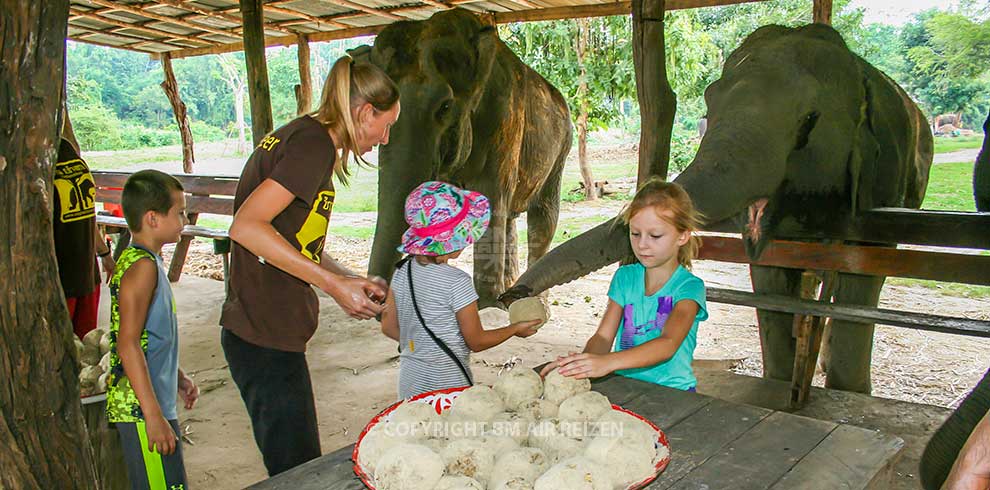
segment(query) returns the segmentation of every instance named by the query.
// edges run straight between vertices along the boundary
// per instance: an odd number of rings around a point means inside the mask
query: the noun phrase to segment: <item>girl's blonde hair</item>
[[[399,92],[397,86],[385,72],[378,67],[369,63],[355,64],[351,57],[345,55],[336,61],[330,71],[325,82],[318,109],[310,115],[343,141],[333,142],[339,147],[333,170],[340,181],[346,184],[349,173],[347,166],[348,157],[352,153],[359,164],[371,167],[360,155],[360,151],[357,147],[357,128],[352,116],[352,110],[367,102],[377,111],[383,112],[391,109],[399,99]]]
[[[627,225],[632,217],[640,211],[647,208],[652,208],[660,218],[671,223],[679,233],[690,232],[690,237],[687,243],[679,248],[678,255],[678,262],[686,268],[690,269],[692,259],[696,257],[701,245],[701,238],[694,234],[699,231],[703,223],[703,216],[696,210],[690,197],[682,186],[676,183],[665,181],[657,177],[652,177],[639,188],[632,201],[623,211],[622,218]],[[663,214],[666,210],[670,214]]]

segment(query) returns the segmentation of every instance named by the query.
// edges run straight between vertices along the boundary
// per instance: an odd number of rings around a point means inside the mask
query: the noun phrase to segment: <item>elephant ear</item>
[[[475,100],[486,87],[497,51],[498,38],[493,27],[481,24],[474,15],[470,15],[469,22],[463,22],[450,30],[445,36],[432,39],[426,46],[421,48],[423,57],[422,63],[439,75],[448,83],[456,97],[468,100]]]

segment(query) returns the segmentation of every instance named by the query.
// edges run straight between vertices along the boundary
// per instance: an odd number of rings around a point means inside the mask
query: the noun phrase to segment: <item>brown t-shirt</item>
[[[61,285],[67,298],[86,296],[94,291],[100,279],[95,254],[95,201],[96,189],[94,180],[87,165],[68,141],[63,139],[60,144],[53,176],[53,237]]]
[[[239,181],[234,204],[235,212],[252,192],[264,181],[270,178],[291,192],[296,198],[271,222],[277,232],[304,256],[319,263],[335,194],[331,178],[335,155],[333,140],[321,124],[309,116],[303,116],[276,130],[258,145],[246,164]],[[312,287],[305,282],[273,266],[260,262],[257,256],[235,242],[232,246],[229,283],[230,289],[223,307],[220,324],[244,340],[259,346],[291,352],[305,352],[306,344],[316,330],[318,322],[318,300]]]

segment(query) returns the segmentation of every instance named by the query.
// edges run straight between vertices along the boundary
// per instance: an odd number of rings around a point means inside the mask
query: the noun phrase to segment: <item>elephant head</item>
[[[379,171],[378,218],[368,274],[389,277],[398,255],[395,250],[406,227],[403,212],[405,196],[418,184],[428,180],[440,179],[464,186],[463,175],[470,171],[473,137],[477,129],[474,116],[491,73],[498,41],[494,28],[482,24],[475,15],[459,9],[436,13],[428,22],[396,22],[379,33],[368,57],[371,62],[383,68],[398,85],[402,104],[399,118],[392,129],[389,143],[379,150]]]
[[[860,210],[884,206],[918,207],[923,199],[932,152],[932,138],[923,115],[895,83],[850,51],[837,32],[828,26],[817,24],[794,29],[770,25],[756,30],[726,60],[721,78],[706,89],[708,127],[693,162],[674,180],[685,187],[708,224],[735,219],[743,235],[749,256],[755,260],[783,222],[795,221],[806,229],[819,229],[836,220],[847,220]],[[526,272],[504,298],[506,302],[566,282],[630,255],[626,228],[614,220],[589,231],[554,250]]]

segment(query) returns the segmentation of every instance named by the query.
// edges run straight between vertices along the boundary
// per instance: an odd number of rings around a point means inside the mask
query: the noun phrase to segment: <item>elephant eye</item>
[[[439,107],[436,112],[436,119],[439,120],[443,119],[449,111],[450,107],[450,101],[446,99]]]

